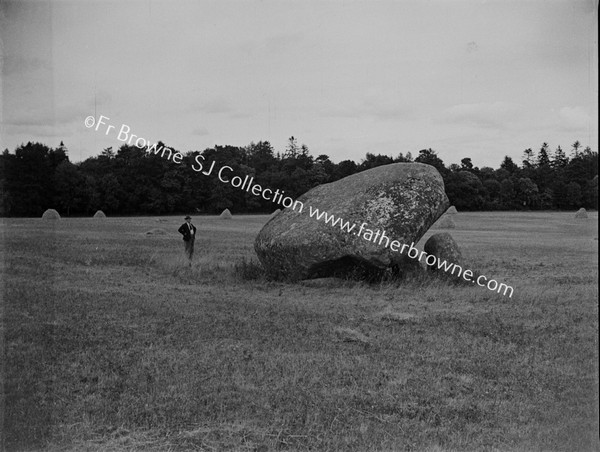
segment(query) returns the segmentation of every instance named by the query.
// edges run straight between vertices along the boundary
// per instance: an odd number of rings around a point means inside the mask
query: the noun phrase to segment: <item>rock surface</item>
[[[302,208],[287,208],[270,220],[259,233],[255,241],[255,250],[261,262],[269,274],[278,278],[301,279],[351,274],[358,268],[381,270],[403,265],[406,261],[401,253],[386,246],[386,240],[381,237],[383,231],[390,241],[396,240],[402,244],[416,243],[449,206],[442,178],[433,166],[417,163],[398,163],[377,167],[313,189],[297,199],[304,204]],[[351,232],[341,229],[340,224],[332,225],[310,214],[311,207],[346,222],[356,225]],[[376,232],[380,231],[379,239],[374,239]]]
[[[443,215],[435,225],[436,228],[441,229],[452,229],[456,228],[456,225],[454,221],[451,216],[445,215]]]
[[[438,233],[431,236],[426,242],[424,246],[424,251],[429,255],[433,255],[437,257],[437,260],[434,264],[428,267],[431,271],[438,272],[444,272],[443,268],[439,269],[437,263],[437,261],[446,261],[462,266],[463,264],[463,258],[459,246],[449,233],[445,232],[443,233]]]

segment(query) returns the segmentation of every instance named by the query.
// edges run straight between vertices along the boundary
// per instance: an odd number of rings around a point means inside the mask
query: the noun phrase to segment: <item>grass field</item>
[[[183,219],[170,217],[161,223],[152,218],[64,219],[55,222],[38,219],[2,219],[2,315],[4,404],[2,438],[5,450],[98,451],[270,450],[447,451],[598,451],[598,213],[585,220],[574,220],[574,213],[494,213],[456,214],[457,229],[450,231],[473,269],[514,287],[512,299],[476,286],[453,285],[441,279],[418,278],[373,284],[328,280],[320,284],[267,281],[257,268],[252,242],[268,216],[239,216],[228,222],[214,217],[197,217],[198,235],[195,260],[191,268],[182,260],[182,242],[176,230]],[[166,235],[145,235],[152,227],[165,229]]]

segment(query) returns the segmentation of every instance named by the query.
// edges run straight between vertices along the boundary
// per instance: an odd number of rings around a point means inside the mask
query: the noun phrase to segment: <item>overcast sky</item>
[[[290,136],[307,145],[313,155],[328,154],[334,163],[348,158],[359,162],[367,152],[395,155],[433,147],[448,166],[470,156],[476,166],[498,167],[505,154],[520,162],[524,148],[539,149],[543,141],[569,150],[576,139],[598,151],[597,1],[583,0],[486,1],[474,0],[318,1],[314,0],[262,1],[144,1],[94,2],[38,1],[2,2],[0,21],[2,55],[2,111],[1,148],[13,149],[25,141],[40,141],[55,148],[63,140],[73,161],[80,161],[110,146],[115,150],[121,145],[115,132],[107,135],[84,126],[86,115],[105,115],[116,128],[128,124],[132,133],[149,140],[161,140],[181,151],[202,150],[220,143],[241,146],[268,139],[277,151],[283,151]]]

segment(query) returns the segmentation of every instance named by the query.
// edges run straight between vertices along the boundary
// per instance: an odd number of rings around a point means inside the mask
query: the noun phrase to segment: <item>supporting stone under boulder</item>
[[[445,215],[443,215],[437,222],[434,226],[435,228],[442,229],[455,229],[456,225],[454,221],[451,216]]]
[[[443,261],[456,264],[462,267],[463,265],[463,257],[458,245],[448,232],[433,234],[426,242],[424,246],[424,250],[428,255],[432,255],[437,258],[435,263],[427,268],[434,272],[444,272],[443,265],[441,269],[438,266],[438,262]]]
[[[434,222],[445,212],[449,205],[441,176],[433,166],[417,163],[397,163],[378,167],[352,175],[335,182],[318,186],[298,198],[303,207],[287,208],[267,222],[255,240],[255,249],[260,261],[270,275],[277,278],[303,279],[351,273],[357,269],[382,270],[404,268],[407,258],[398,251],[402,244],[417,243]],[[325,223],[325,214],[332,219]],[[345,229],[339,226],[347,222]],[[318,220],[318,214],[324,215]]]

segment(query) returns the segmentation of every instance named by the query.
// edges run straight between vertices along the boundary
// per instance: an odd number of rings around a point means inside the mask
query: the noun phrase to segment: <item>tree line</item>
[[[519,165],[506,155],[498,169],[474,166],[471,158],[464,157],[459,164],[446,165],[433,149],[421,149],[415,157],[410,153],[393,156],[368,153],[359,164],[347,159],[335,164],[327,155],[312,156],[307,146],[291,137],[283,153],[276,152],[268,141],[253,142],[244,147],[226,145],[183,153],[183,162],[179,165],[134,146],[123,145],[116,152],[111,148],[104,149],[99,155],[78,163],[71,163],[64,143],[55,149],[38,142],[19,145],[12,154],[7,148],[0,156],[0,216],[39,216],[48,208],[55,208],[64,216],[88,216],[101,209],[108,215],[155,215],[187,213],[219,213],[226,208],[235,213],[269,213],[275,209],[273,203],[224,183],[213,177],[203,177],[191,169],[195,158],[200,153],[208,161],[215,161],[218,166],[230,166],[237,175],[251,175],[260,186],[286,191],[286,195],[295,198],[312,188],[377,166],[399,162],[418,162],[434,165],[442,176],[450,202],[459,210],[536,210],[598,208],[598,154],[576,141],[568,154],[559,146],[553,152],[545,142],[538,151],[526,149]]]

